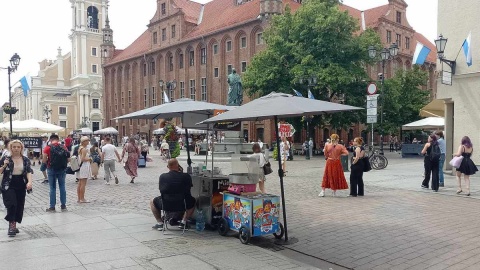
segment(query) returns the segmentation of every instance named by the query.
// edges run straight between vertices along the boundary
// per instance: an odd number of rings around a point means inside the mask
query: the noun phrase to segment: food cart
[[[275,195],[258,193],[254,191],[259,178],[259,171],[258,162],[255,157],[241,157],[238,159],[232,158],[232,174],[229,175],[229,185],[228,190],[223,192],[222,216],[218,224],[218,231],[220,235],[225,235],[231,230],[238,232],[240,241],[245,244],[249,242],[251,237],[273,234],[277,239],[281,239],[284,234],[284,230],[283,225],[279,222],[280,204],[280,197]]]

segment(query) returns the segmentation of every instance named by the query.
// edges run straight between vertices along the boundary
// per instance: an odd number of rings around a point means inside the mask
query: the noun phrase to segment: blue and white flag
[[[169,103],[170,101],[168,97],[166,92],[164,91],[163,90],[164,99],[164,103]]]
[[[32,84],[32,80],[30,76],[28,75],[25,76],[20,79],[20,82],[23,90],[24,96],[26,97],[28,96],[28,92],[31,90]]]
[[[423,65],[425,61],[431,50],[427,47],[424,45],[420,43],[417,43],[416,49],[413,58],[413,64],[422,65]]]
[[[466,57],[466,62],[469,67],[471,66],[473,62],[471,48],[471,31],[468,36],[465,40],[462,46],[464,51],[464,53]]]
[[[313,95],[309,89],[308,91],[308,98],[313,99],[315,99]]]
[[[294,89],[292,89],[295,93],[297,96],[302,97],[304,96],[298,91]]]

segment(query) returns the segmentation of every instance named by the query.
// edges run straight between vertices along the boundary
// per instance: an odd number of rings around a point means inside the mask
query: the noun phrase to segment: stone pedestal
[[[244,142],[244,138],[241,136],[241,132],[239,131],[225,131],[224,134],[224,143],[242,143]]]

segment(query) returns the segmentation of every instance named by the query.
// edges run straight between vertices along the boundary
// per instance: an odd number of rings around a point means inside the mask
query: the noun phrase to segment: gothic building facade
[[[281,14],[288,5],[294,13],[300,6],[302,1],[294,0],[214,0],[206,4],[201,4],[187,0],[157,0],[157,9],[146,30],[129,46],[122,50],[116,49],[113,40],[113,31],[108,26],[104,31],[104,42],[102,46],[105,96],[105,125],[116,127],[122,136],[133,134],[139,131],[147,134],[158,127],[153,121],[141,120],[114,120],[115,117],[164,103],[164,93],[172,100],[186,97],[215,103],[226,104],[228,86],[227,77],[234,67],[240,75],[246,70],[254,55],[264,49],[263,32],[268,26],[268,17],[273,14]],[[388,69],[393,72],[395,68],[409,68],[416,43],[415,31],[409,26],[405,16],[407,5],[401,0],[390,0],[388,5],[382,6],[380,10],[362,12],[346,6],[340,6],[356,18],[368,18],[365,27],[373,27],[381,36],[387,27],[394,33],[402,31],[407,32],[410,39],[409,47],[401,50],[402,62]],[[270,143],[275,137],[273,125],[269,121],[241,123],[244,136],[250,140],[260,140]],[[340,132],[344,141],[353,136],[359,136],[362,129],[362,125],[352,125],[351,129]],[[332,131],[327,128],[315,131],[315,141],[319,142]],[[389,10],[402,12],[403,22],[391,22]],[[378,70],[369,68],[372,78],[376,78]],[[383,40],[386,44],[392,40]],[[244,103],[249,101],[248,96]]]

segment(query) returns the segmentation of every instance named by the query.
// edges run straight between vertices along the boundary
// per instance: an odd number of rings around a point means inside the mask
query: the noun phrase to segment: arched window
[[[99,29],[98,10],[97,8],[93,6],[89,6],[87,9],[87,27],[93,29]]]

